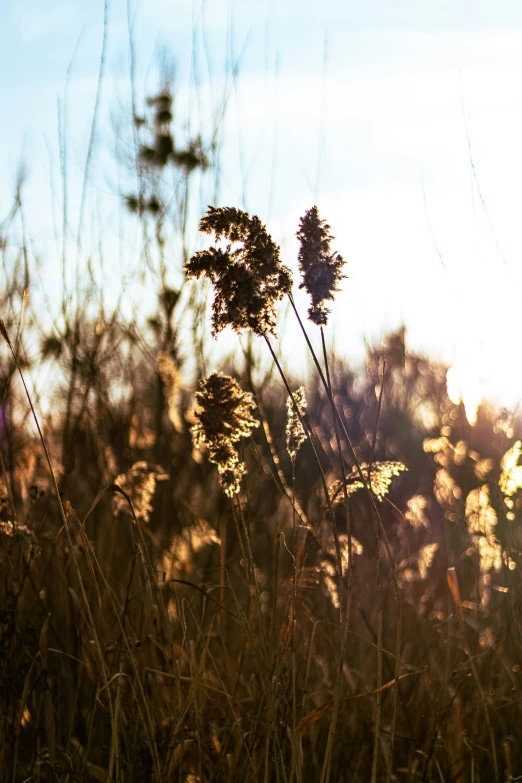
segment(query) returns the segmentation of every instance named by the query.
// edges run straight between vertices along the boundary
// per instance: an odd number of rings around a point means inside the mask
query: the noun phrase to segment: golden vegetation
[[[0,777],[11,783],[60,781],[128,783],[318,782],[517,780],[522,774],[522,753],[517,740],[522,700],[520,622],[522,526],[521,422],[514,413],[481,404],[471,429],[462,404],[448,397],[445,368],[409,351],[404,329],[368,350],[366,375],[327,353],[324,329],[346,263],[331,247],[330,229],[314,206],[299,220],[301,284],[310,296],[311,337],[292,296],[292,277],[262,220],[233,207],[210,207],[199,225],[217,244],[190,256],[187,247],[188,184],[212,168],[213,145],[200,138],[173,139],[174,102],[164,89],[148,103],[150,118],[134,117],[134,149],[138,188],[122,198],[144,236],[139,268],[157,293],[156,312],[141,321],[118,303],[112,312],[100,304],[89,261],[73,292],[64,278],[62,304],[51,325],[41,323],[26,291],[34,285],[28,242],[10,234],[23,206],[19,193],[0,243],[4,267],[0,415]],[[213,288],[212,330],[249,331],[269,353],[280,376],[260,378],[252,344],[219,372],[207,373],[207,309],[198,297],[204,277]],[[312,350],[319,335],[322,351],[313,352],[314,372],[303,386],[284,371],[285,338],[275,351],[278,305],[286,296],[302,328],[304,346]],[[170,226],[183,247],[178,263],[179,289],[169,285]],[[42,393],[29,380],[43,366],[54,381]],[[176,199],[168,198],[171,177],[178,177]],[[41,332],[40,353],[32,349]]]

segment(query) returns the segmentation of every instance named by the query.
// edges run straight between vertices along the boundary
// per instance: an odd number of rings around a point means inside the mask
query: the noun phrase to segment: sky
[[[466,399],[493,396],[512,406],[522,394],[522,363],[518,360],[519,317],[522,300],[522,239],[520,229],[522,166],[522,5],[515,0],[434,2],[394,1],[223,0],[69,1],[4,0],[0,7],[0,223],[6,213],[21,158],[26,170],[27,221],[40,256],[51,258],[55,241],[58,150],[58,105],[65,106],[72,188],[81,181],[96,94],[105,15],[107,42],[101,130],[129,107],[129,17],[135,46],[137,94],[151,94],[160,57],[176,60],[176,90],[187,117],[205,131],[211,106],[217,105],[233,62],[237,76],[228,82],[221,162],[220,204],[237,206],[259,215],[281,246],[284,262],[296,269],[298,219],[315,203],[333,230],[335,246],[347,261],[347,276],[333,310],[330,337],[348,358],[361,358],[365,340],[378,345],[386,331],[406,324],[409,346],[453,365],[451,394],[461,389]],[[93,187],[107,202],[102,237],[115,242],[118,215],[109,195],[117,186],[117,173],[103,164],[93,165]],[[290,325],[284,339],[297,343],[298,335]],[[78,195],[71,195],[73,208],[78,208]]]

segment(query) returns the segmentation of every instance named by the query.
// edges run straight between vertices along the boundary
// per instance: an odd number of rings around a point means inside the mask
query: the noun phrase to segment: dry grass
[[[511,413],[482,405],[475,428],[446,394],[445,369],[407,351],[404,330],[389,336],[379,350],[368,349],[366,373],[355,373],[326,352],[327,308],[342,276],[343,258],[330,250],[331,234],[314,209],[300,223],[301,263],[314,321],[302,338],[311,347],[317,325],[323,351],[304,392],[284,371],[285,342],[275,344],[276,303],[286,294],[297,317],[290,273],[262,222],[238,210],[209,210],[202,228],[230,241],[230,247],[188,254],[189,183],[214,163],[199,135],[176,149],[171,131],[173,97],[164,89],[150,102],[150,127],[136,116],[133,131],[137,189],[124,197],[143,236],[138,259],[139,281],[157,291],[157,310],[147,321],[118,302],[108,309],[79,243],[75,277],[64,279],[61,307],[50,327],[27,299],[37,267],[24,236],[13,254],[8,241],[24,211],[20,192],[2,229],[4,343],[0,357],[1,498],[0,512],[0,781],[155,783],[371,781],[512,781],[522,777],[520,742],[521,696],[520,554],[522,550],[521,422]],[[236,379],[205,373],[206,312],[197,289],[182,273],[182,264],[192,276],[208,276],[217,291],[213,328],[253,329],[282,376],[258,382],[252,342],[243,361],[222,368]],[[178,287],[170,286],[167,259],[172,224],[181,247]],[[36,394],[30,379],[42,366],[56,382]],[[199,385],[199,396],[184,364],[190,356]],[[166,198],[172,175],[177,177],[176,199]]]
[[[333,393],[360,463],[372,462],[372,486],[381,470],[386,480],[398,460],[409,468],[382,489],[382,500],[371,501],[355,469],[345,469],[353,554],[348,570],[348,540],[334,424],[327,390],[309,387],[305,426],[315,444],[304,442],[292,460],[284,448],[286,421],[281,388],[275,384],[263,393],[264,428],[252,430],[240,453],[248,469],[239,493],[227,500],[206,454],[192,449],[192,404],[180,402],[177,431],[165,409],[160,438],[144,424],[155,421],[154,395],[135,393],[114,410],[95,392],[79,415],[69,460],[56,460],[59,486],[53,484],[41,445],[27,424],[5,423],[1,540],[2,737],[2,763],[6,780],[238,780],[319,780],[322,771],[333,780],[367,781],[371,777],[403,781],[516,779],[521,764],[516,737],[520,715],[519,486],[515,444],[519,423],[484,406],[475,429],[446,397],[443,370],[401,349],[401,334],[387,341],[385,390],[377,428],[378,401],[374,392],[382,356],[369,353],[367,382],[356,392],[353,377],[341,364],[331,367]],[[402,633],[398,667],[395,647],[397,616],[390,563],[381,537],[373,533],[374,501],[394,559],[401,603]],[[58,454],[64,432],[49,423],[45,429],[51,455]],[[9,386],[17,412],[24,406],[13,375]],[[324,476],[338,502],[330,508],[321,489]],[[99,365],[102,390],[114,365]],[[334,705],[339,710],[334,734],[328,739]],[[342,633],[339,609],[349,600]],[[348,466],[351,460],[347,444],[340,443]],[[344,579],[339,582],[339,551]],[[393,692],[397,686],[396,720]]]

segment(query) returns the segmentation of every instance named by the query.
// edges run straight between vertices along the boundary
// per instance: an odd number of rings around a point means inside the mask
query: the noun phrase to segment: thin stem
[[[275,471],[275,474],[271,471],[275,482],[278,487],[288,499],[292,505],[293,511],[299,518],[301,524],[307,526],[312,534],[314,529],[308,520],[305,513],[298,503],[293,490],[289,485],[283,472],[279,458],[273,441],[268,422],[260,405],[259,397],[254,388],[251,379],[249,379],[249,384],[256,403],[257,410],[261,423],[262,430],[268,447]]]
[[[332,505],[328,490],[324,473],[308,427],[306,424],[280,364],[267,336],[265,334],[265,339],[284,384],[291,399],[294,408],[307,438],[312,447],[320,472],[321,480],[330,518],[334,541],[338,566],[341,638],[341,653],[334,697],[335,703],[337,705],[335,717],[331,723],[326,754],[321,779],[321,783],[329,780],[331,753],[340,701],[340,689],[343,660],[345,632],[345,622],[346,610],[343,579],[342,556],[338,532]]]
[[[297,580],[296,547],[296,511],[295,504],[293,501],[292,506],[293,542],[292,590],[291,609],[290,615],[291,619],[291,667],[292,689],[292,741],[291,760],[290,783],[293,783],[295,771],[296,759],[296,727],[297,723],[296,716],[296,661],[295,642],[296,620]],[[291,459],[292,467],[292,498],[295,497],[295,456]]]
[[[81,248],[83,226],[87,192],[87,185],[89,180],[90,168],[96,139],[96,135],[101,97],[102,86],[104,77],[109,23],[109,1],[105,0],[104,7],[103,35],[99,69],[91,129],[83,177],[77,232],[77,255],[79,255]]]
[[[4,322],[0,318],[0,332],[8,345],[24,388],[43,449],[54,486],[60,514],[71,554],[87,616],[90,624],[94,639],[94,644],[104,685],[107,695],[111,725],[111,747],[117,740],[117,728],[115,717],[114,708],[101,647],[79,565],[75,547],[67,518],[61,498],[56,477],[48,449],[22,372],[15,352],[12,345]],[[160,777],[160,769],[158,763],[156,771],[159,781]]]
[[[313,360],[330,401],[332,408],[346,440],[360,479],[366,489],[373,513],[376,517],[390,566],[396,612],[396,654],[395,681],[393,695],[393,714],[391,730],[393,737],[395,730],[397,714],[399,680],[400,674],[400,659],[402,614],[397,576],[397,570],[387,535],[378,511],[373,493],[356,455],[344,422],[337,409],[325,378],[314,351],[291,294],[289,294],[289,299],[312,356]],[[390,766],[387,775],[387,782],[389,783],[391,772]],[[393,749],[393,739],[390,748]]]
[[[346,475],[340,438],[339,427],[333,404],[333,395],[324,332],[321,325],[321,335],[324,361],[329,394],[332,405],[332,412],[336,439],[336,443],[339,456],[341,470],[348,544],[348,586],[346,606],[346,622],[342,633],[340,657],[334,696],[334,704],[332,710],[332,715],[324,760],[321,780],[329,781],[331,770],[331,759],[340,707],[341,688],[343,673],[343,666],[350,620],[353,589],[353,556],[351,518],[349,508],[349,502],[347,490]]]
[[[376,582],[377,592],[377,610],[378,614],[377,627],[377,673],[375,721],[375,728],[371,778],[371,783],[376,783],[377,777],[379,746],[381,724],[382,704],[382,691],[380,690],[382,685],[382,659],[383,637],[383,600],[382,579],[379,554],[380,540],[380,530],[377,520],[374,519],[375,553]]]
[[[293,297],[290,293],[288,296],[302,332],[305,338],[308,347],[324,388],[328,396],[332,411],[340,426],[349,448],[352,459],[353,459],[360,478],[369,496],[375,511],[378,516],[378,511],[375,505],[372,493],[359,461],[356,455],[345,425],[336,407],[327,381],[319,363],[314,350],[296,307]]]
[[[375,728],[371,779],[372,783],[376,783],[377,778],[379,747],[382,713],[382,695],[383,643],[383,590],[381,568],[379,552],[381,536],[378,522],[374,519],[375,560],[377,595],[377,686],[375,718]],[[375,452],[384,388],[384,376],[385,366],[383,365],[382,378],[378,402],[378,406],[368,466],[368,484],[372,487],[371,475]],[[390,775],[393,765],[393,753],[394,731],[392,731],[390,738],[390,750],[387,770]]]
[[[284,372],[267,336],[264,335],[265,340],[288,393],[307,439],[311,446],[319,469],[321,482],[327,506],[333,533],[337,560],[341,568],[342,562],[339,538],[337,527],[335,521],[335,517],[326,482],[326,478],[316,450],[310,430],[304,419],[286,378]],[[344,597],[342,587],[342,569],[339,575],[340,589],[341,617],[344,618]]]

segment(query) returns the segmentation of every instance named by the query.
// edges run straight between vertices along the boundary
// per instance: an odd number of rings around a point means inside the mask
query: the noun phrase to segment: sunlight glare
[[[482,400],[482,384],[480,380],[477,376],[476,370],[472,363],[463,359],[458,354],[456,359],[452,366],[448,369],[446,378],[447,384],[447,392],[451,401],[456,405],[463,403],[465,409],[466,417],[470,425],[474,426],[477,422],[479,406]]]

